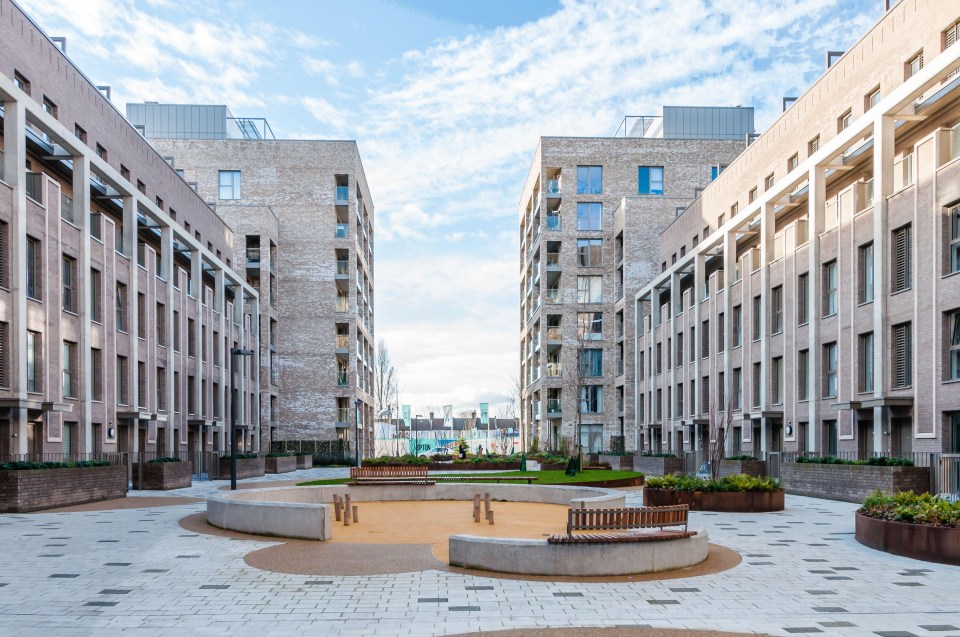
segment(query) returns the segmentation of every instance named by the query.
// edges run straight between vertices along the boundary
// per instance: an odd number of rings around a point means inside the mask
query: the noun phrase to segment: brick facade
[[[192,483],[192,463],[188,461],[178,462],[143,462],[141,475],[141,463],[133,464],[131,472],[134,489],[151,490],[166,490],[190,487]],[[142,474],[142,483],[140,480]]]
[[[878,490],[888,493],[903,491],[912,491],[916,493],[928,492],[930,488],[930,471],[928,467],[895,467],[856,465],[841,465],[787,462],[781,466],[781,483],[788,494],[799,495],[860,503],[871,493]]]
[[[126,497],[127,489],[126,466],[119,465],[110,466],[36,470],[0,471],[0,513],[21,513],[75,505],[104,500]]]

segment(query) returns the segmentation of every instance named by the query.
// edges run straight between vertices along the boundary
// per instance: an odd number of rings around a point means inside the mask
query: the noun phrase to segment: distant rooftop
[[[227,139],[276,139],[268,121],[264,118],[234,117],[226,105],[162,104],[155,102],[133,104],[127,103],[126,116],[129,122],[146,138]]]
[[[637,138],[686,139],[745,140],[754,135],[754,111],[752,107],[663,106],[661,115],[637,116],[625,116],[614,137]]]

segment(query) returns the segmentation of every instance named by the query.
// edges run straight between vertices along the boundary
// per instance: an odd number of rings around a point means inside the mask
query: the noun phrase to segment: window
[[[180,352],[181,339],[180,332],[180,322],[179,318],[180,316],[178,311],[174,310],[173,315],[173,348],[175,352]]]
[[[917,74],[923,68],[924,62],[924,55],[922,49],[918,54],[909,60],[905,65],[905,74],[904,78],[905,80],[910,78]]]
[[[838,393],[838,347],[836,342],[823,345],[823,397],[836,397]]]
[[[583,349],[579,351],[579,364],[581,377],[598,377],[602,376],[602,349],[596,348],[590,348],[588,349]]]
[[[57,118],[58,110],[56,104],[51,100],[44,95],[42,104],[43,110],[55,118]]]
[[[758,295],[753,298],[753,340],[756,341],[760,340],[762,335],[762,299],[760,295]]]
[[[241,198],[240,183],[240,171],[231,171],[221,170],[219,173],[219,193],[218,198],[222,200],[235,200]]]
[[[803,401],[808,400],[809,374],[809,350],[803,349],[798,352],[797,363],[797,395],[799,401]]]
[[[732,347],[736,348],[742,346],[742,305],[737,305],[733,307],[733,323],[732,328],[733,332],[732,337],[733,335]]]
[[[819,150],[820,137],[818,135],[808,142],[808,156],[812,155]]]
[[[772,359],[771,371],[772,375],[771,381],[772,399],[772,404],[782,404],[784,401],[784,358],[781,356]]]
[[[118,282],[116,285],[116,330],[123,332],[127,331],[127,285]]]
[[[31,82],[24,76],[20,72],[16,71],[14,73],[14,80],[16,87],[28,95],[30,95],[31,86]]]
[[[756,361],[753,365],[752,376],[752,399],[753,407],[759,407],[761,404],[761,390],[762,364]]]
[[[120,169],[120,173],[122,178],[128,181],[130,180],[130,173],[129,169],[125,166],[121,164]]]
[[[138,293],[137,315],[138,317],[138,338],[142,339],[146,339],[147,329],[146,306],[146,296],[142,293]]]
[[[822,315],[826,317],[836,314],[838,310],[838,270],[836,261],[832,261],[823,266],[823,300]]]
[[[912,350],[911,325],[909,322],[893,326],[892,331],[892,364],[893,370],[892,381],[894,389],[909,387],[912,383]]]
[[[64,311],[75,313],[77,312],[77,299],[78,295],[77,284],[77,259],[63,254],[62,259],[62,307]]]
[[[852,111],[849,109],[839,117],[838,116],[837,125],[838,133],[844,130],[849,127],[852,121]]]
[[[156,367],[156,406],[158,411],[166,411],[166,370],[162,367]],[[214,395],[215,407],[216,405],[217,396],[216,394],[217,386],[215,382],[214,387]],[[213,415],[217,416],[220,414],[216,413]]]
[[[663,343],[656,343],[655,369],[655,373],[659,375],[662,373]]]
[[[943,32],[943,49],[949,48],[955,44],[960,34],[960,21],[959,21]]]
[[[809,278],[807,273],[798,275],[797,293],[798,325],[806,324],[809,320],[808,300],[809,296]]]
[[[873,332],[859,335],[859,392],[872,392],[874,389],[874,355]]]
[[[949,256],[950,272],[956,272],[960,271],[960,203],[950,208],[949,213],[950,240],[949,251]]]
[[[98,323],[102,323],[103,300],[102,279],[101,271],[91,267],[90,274],[90,312],[92,321]]]
[[[715,165],[711,166],[711,181],[716,180],[719,176],[725,170],[727,166],[723,164],[718,164],[720,165]]]
[[[725,343],[726,339],[725,328],[725,313],[722,312],[718,314],[717,321],[717,351],[720,353],[725,351]]]
[[[577,166],[577,194],[602,194],[602,166]]]
[[[787,162],[787,171],[791,172],[797,168],[799,164],[799,155],[796,153],[790,157]]]
[[[664,170],[662,166],[640,166],[638,169],[638,193],[649,195],[663,195],[664,191]]]
[[[947,315],[948,352],[948,379],[952,380],[956,380],[960,379],[960,311],[956,311]]]
[[[62,380],[63,396],[67,398],[76,398],[78,389],[76,375],[76,362],[77,344],[72,342],[64,341],[62,352]]]
[[[145,362],[139,361],[137,364],[138,391],[137,404],[140,408],[147,408],[148,391],[147,386],[148,381]]]
[[[860,303],[866,303],[874,301],[874,269],[873,246],[872,242],[859,247],[858,252],[858,289],[858,299]]]
[[[742,410],[742,396],[743,392],[742,375],[742,368],[733,368],[733,402],[735,410]]]
[[[107,162],[108,156],[108,152],[101,144],[97,143],[95,146],[95,151],[98,157]]]
[[[38,300],[42,300],[42,291],[43,269],[42,264],[43,256],[41,243],[39,239],[28,236],[26,248],[26,293],[28,298]]]
[[[196,343],[195,320],[191,318],[188,318],[187,333],[188,340],[187,351],[188,356],[192,357],[196,357]]]
[[[689,362],[694,362],[696,358],[696,346],[695,333],[696,331],[694,327],[691,327],[689,331],[689,348],[690,352],[689,357]]]
[[[598,303],[602,302],[602,276],[577,276],[578,286],[577,291],[578,303]]]
[[[702,322],[701,331],[701,358],[707,358],[710,354],[710,337],[709,320],[707,320]]]
[[[75,124],[75,135],[82,143],[86,143],[87,139],[87,135],[85,130],[77,124]]]
[[[865,110],[868,110],[874,107],[879,103],[881,95],[879,87],[877,87],[865,97]]]
[[[40,361],[40,357],[42,352],[41,345],[41,336],[38,332],[28,331],[26,343],[26,376],[27,392],[38,393],[42,391],[42,373]]]
[[[765,191],[769,190],[773,187],[774,183],[774,175],[772,173],[765,178],[764,185]]]
[[[771,291],[771,334],[777,334],[783,331],[783,285],[774,287]]]
[[[602,228],[602,203],[577,203],[577,230],[584,231],[600,231]]]
[[[893,231],[891,257],[892,255],[892,288],[891,292],[895,293],[911,288],[911,228],[909,224]]]
[[[596,267],[602,265],[602,239],[577,239],[579,265],[583,267]]]
[[[603,402],[602,398],[603,392],[603,387],[598,385],[589,385],[581,387],[580,393],[580,413],[602,413],[603,409]]]
[[[683,367],[683,362],[684,336],[683,332],[679,332],[676,337],[676,350],[675,359],[677,367]]]
[[[128,359],[123,356],[117,356],[116,383],[116,389],[117,403],[123,405],[129,404],[128,389],[129,384],[128,371]]]
[[[752,203],[757,200],[758,193],[758,189],[759,188],[755,187],[749,191],[748,198],[748,203]]]
[[[158,346],[166,346],[167,342],[166,329],[166,324],[165,305],[157,302],[156,307],[156,315],[155,319],[156,325],[156,340]]]
[[[91,350],[91,397],[93,401],[103,402],[103,352],[101,349],[93,348]]]
[[[602,312],[581,312],[577,314],[578,322],[578,338],[581,340],[602,340]]]

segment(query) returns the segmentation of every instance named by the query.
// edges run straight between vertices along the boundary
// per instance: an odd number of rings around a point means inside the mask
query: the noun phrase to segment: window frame
[[[577,173],[576,194],[598,195],[602,194],[602,183],[603,177],[602,172],[602,165],[577,165]],[[599,184],[595,188],[593,182],[595,177],[599,177]],[[585,173],[585,178],[581,180],[581,172]]]
[[[601,232],[603,229],[603,206],[601,202],[577,202],[577,231],[588,232]]]
[[[237,200],[241,199],[241,170],[218,170],[218,200]],[[224,176],[230,177],[230,183],[224,183]],[[229,196],[222,196],[227,193]]]
[[[665,172],[665,166],[643,165],[638,167],[638,184],[637,191],[639,195],[660,196],[664,196]],[[646,184],[646,190],[644,190],[644,184]],[[659,183],[659,188],[655,187]]]

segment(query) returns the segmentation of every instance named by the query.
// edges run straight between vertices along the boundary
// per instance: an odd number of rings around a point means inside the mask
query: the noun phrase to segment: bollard
[[[479,523],[481,519],[480,508],[480,495],[476,494],[474,497],[473,510],[473,517],[475,523]]]
[[[336,521],[342,521],[342,503],[338,495],[334,494],[333,499],[335,518]]]
[[[352,508],[352,512],[353,522],[355,523],[359,523],[358,510],[358,506],[353,504]]]
[[[494,525],[494,514],[493,510],[489,510],[486,514],[486,518],[487,520],[489,525]]]
[[[491,501],[489,493],[485,493],[484,496],[484,504],[485,512],[487,512],[491,511],[491,506],[490,501]]]
[[[351,497],[348,493],[344,499],[344,525],[348,527],[351,523],[351,517],[352,513],[351,504]]]

